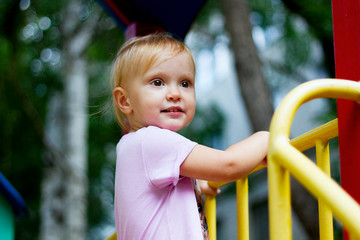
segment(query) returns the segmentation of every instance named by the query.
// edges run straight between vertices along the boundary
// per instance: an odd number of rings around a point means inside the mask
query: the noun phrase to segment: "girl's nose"
[[[167,99],[167,100],[172,101],[176,101],[180,100],[181,96],[180,90],[179,90],[177,86],[170,86],[168,87],[167,96],[166,95]]]

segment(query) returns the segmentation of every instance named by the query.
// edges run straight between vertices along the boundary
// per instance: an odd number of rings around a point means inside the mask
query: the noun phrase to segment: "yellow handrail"
[[[317,141],[321,140],[321,142],[327,142],[331,139],[338,136],[338,120],[335,119],[299,136],[291,140],[290,143],[300,151],[305,151],[315,146]],[[238,227],[237,229],[238,239],[245,240],[250,239],[249,234],[248,201],[248,191],[247,178],[245,178],[236,182],[237,209],[238,213]],[[210,239],[212,240],[216,239],[216,200],[214,196],[206,195],[205,198],[205,211],[207,220],[209,227]],[[324,232],[324,225],[328,230],[325,232],[332,232],[332,223],[329,225],[332,220],[332,214],[330,221],[328,216],[325,220],[318,221],[327,224],[322,224],[323,227],[320,226],[320,232]],[[209,182],[210,186],[218,188],[230,183],[231,182]],[[249,174],[251,174],[266,167],[263,165],[259,165]],[[322,239],[332,240],[331,238],[323,237]],[[319,210],[319,215],[322,215],[323,210]],[[327,167],[329,167],[329,157],[328,162]],[[328,174],[330,175],[329,169]],[[318,158],[320,158],[319,154]]]
[[[248,192],[248,177],[243,178],[236,181],[237,208],[237,221],[238,225],[237,229],[238,239],[241,240],[249,240],[249,227]],[[216,197],[212,195],[205,195],[205,211],[206,219],[208,224],[209,234],[211,240],[216,240]],[[228,184],[232,182],[214,182],[210,181],[209,183],[210,187],[219,188]],[[267,166],[260,164],[249,174],[251,174],[265,168]]]
[[[360,102],[360,83],[352,81],[333,79],[322,79],[308,82],[297,87],[287,95],[278,108],[273,117],[270,129],[270,142],[268,158],[269,200],[270,226],[270,239],[283,240],[291,239],[290,182],[289,175],[290,173],[318,199],[333,212],[335,216],[354,237],[360,238],[360,205],[354,200],[334,181],[311,161],[293,146],[291,144],[289,138],[291,123],[296,112],[300,105],[315,98],[340,98],[352,100]],[[321,145],[327,149],[327,142],[319,140],[316,144]]]
[[[117,240],[117,236],[115,231],[111,236],[108,237],[104,240]]]
[[[270,238],[274,240],[282,239],[287,240],[292,239],[291,226],[290,183],[290,173],[314,195],[319,201],[319,217],[320,239],[327,240],[333,239],[333,225],[332,212],[349,231],[351,237],[360,238],[360,207],[330,176],[330,162],[328,141],[338,135],[338,123],[336,119],[304,134],[291,140],[289,138],[291,123],[298,108],[306,102],[316,98],[344,98],[360,102],[360,84],[352,81],[333,79],[319,79],[300,85],[288,94],[275,113],[270,128],[270,142],[268,158]],[[237,180],[238,222],[238,239],[249,240],[247,178]],[[205,209],[209,225],[210,239],[216,240],[216,197],[206,196]],[[301,152],[316,146],[317,166]],[[220,187],[228,183],[209,182],[212,187]]]

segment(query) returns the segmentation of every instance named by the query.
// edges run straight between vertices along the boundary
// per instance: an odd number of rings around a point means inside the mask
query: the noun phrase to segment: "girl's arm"
[[[224,151],[214,149],[201,145],[196,145],[180,167],[180,175],[182,176],[206,180],[213,181],[233,181],[249,174],[259,163],[265,159],[268,149],[269,133],[264,131],[253,134],[244,140],[233,145]]]

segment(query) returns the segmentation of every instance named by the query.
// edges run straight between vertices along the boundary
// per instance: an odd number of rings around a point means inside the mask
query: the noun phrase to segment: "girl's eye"
[[[163,86],[164,85],[162,81],[160,80],[154,80],[151,84],[154,86]]]
[[[191,84],[190,83],[189,81],[182,81],[181,83],[181,87],[188,88],[189,88]]]

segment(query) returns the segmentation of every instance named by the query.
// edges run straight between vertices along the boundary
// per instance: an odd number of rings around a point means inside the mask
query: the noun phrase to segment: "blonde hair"
[[[111,78],[112,89],[118,87],[127,88],[131,84],[130,80],[134,77],[144,75],[160,57],[165,50],[170,48],[172,55],[168,57],[170,58],[184,52],[189,55],[193,63],[195,72],[195,64],[191,52],[185,44],[165,33],[155,33],[157,34],[152,34],[142,37],[137,37],[130,40],[121,47],[115,59],[112,67]],[[124,130],[129,130],[129,125],[126,123],[127,119],[126,115],[118,108],[113,97],[114,111],[118,122],[123,129]]]

